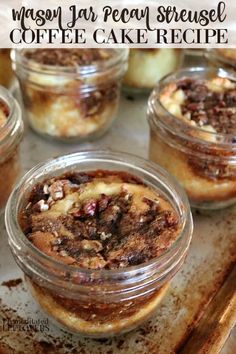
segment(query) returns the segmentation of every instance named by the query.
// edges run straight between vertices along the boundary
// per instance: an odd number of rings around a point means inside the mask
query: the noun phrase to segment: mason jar
[[[193,227],[191,213],[186,195],[176,181],[157,165],[129,154],[103,151],[89,151],[69,155],[50,160],[35,167],[23,177],[13,192],[7,206],[5,218],[10,247],[16,261],[25,274],[28,285],[35,299],[41,307],[54,322],[73,333],[77,333],[90,337],[107,337],[129,331],[141,324],[153,314],[167,291],[171,280],[183,263],[189,247]],[[94,269],[81,267],[67,263],[63,263],[44,253],[30,241],[23,231],[19,221],[22,215],[22,210],[28,211],[28,197],[30,193],[41,190],[37,186],[40,181],[44,183],[43,191],[47,193],[45,186],[48,180],[64,174],[63,184],[70,174],[77,171],[79,175],[70,179],[74,183],[79,180],[83,191],[83,183],[87,181],[87,170],[90,177],[95,170],[98,174],[100,184],[92,188],[100,192],[104,202],[104,182],[101,176],[110,173],[110,177],[119,174],[124,177],[128,172],[131,183],[137,182],[137,199],[144,185],[163,198],[163,203],[173,210],[178,220],[178,228],[173,243],[161,251],[160,244],[159,255],[145,262],[139,264],[119,267],[114,269],[98,268]],[[116,187],[114,183],[107,188],[113,193]],[[61,199],[58,204],[66,206],[71,202],[71,196],[65,205]],[[86,206],[87,210],[92,215],[92,207]],[[141,252],[134,255],[136,259],[142,256]],[[168,234],[162,234],[168,244]],[[44,230],[49,231],[48,227],[44,223]],[[122,190],[128,188],[125,182]],[[155,228],[161,227],[161,222]],[[111,237],[102,233],[102,236]],[[89,190],[90,196],[93,191]]]
[[[126,69],[128,51],[123,49],[26,49],[12,52],[13,67],[19,80],[25,109],[30,125],[34,131],[44,136],[70,142],[77,142],[94,139],[104,134],[111,125],[116,115],[119,103],[120,93],[120,83]]]
[[[0,210],[2,210],[10,194],[14,184],[19,174],[20,170],[20,163],[19,146],[22,139],[23,133],[23,123],[21,115],[21,111],[18,103],[9,92],[4,87],[0,87]]]
[[[209,80],[214,77],[217,83],[215,88],[218,92],[222,89],[218,85],[227,81],[227,85],[235,86],[236,82],[233,74],[222,69],[209,67],[194,67],[181,70],[163,79],[154,89],[148,101],[148,120],[150,129],[149,156],[151,160],[159,164],[177,178],[184,188],[190,200],[191,206],[200,209],[216,209],[226,207],[235,203],[236,199],[236,150],[235,129],[232,123],[232,132],[217,131],[210,125],[205,126],[204,120],[198,125],[189,121],[189,117],[182,119],[177,118],[180,113],[180,104],[183,100],[183,94],[179,90],[174,93],[172,99],[175,94],[175,101],[169,99],[169,109],[166,108],[161,101],[162,94],[168,94],[168,90],[173,88],[176,84],[182,80],[199,80],[201,87],[191,89],[191,94],[195,100],[191,107],[192,111],[196,111],[198,102],[196,95],[204,95],[204,85],[200,80]],[[227,109],[227,102],[220,102],[221,108],[217,109],[213,107],[211,114],[216,123],[219,122],[217,113],[222,109]],[[236,99],[236,91],[233,87],[230,100],[234,103],[234,96]],[[204,115],[204,111],[199,112]],[[232,110],[232,120],[234,118]]]
[[[158,81],[166,75],[176,70],[181,66],[183,62],[184,52],[182,49],[175,49],[171,48],[167,49],[159,48],[151,48],[141,49],[135,48],[130,50],[128,65],[128,69],[124,77],[123,83],[125,90],[133,92],[140,93],[150,92]]]
[[[209,61],[211,65],[213,65],[217,67],[222,67],[226,69],[236,70],[236,49],[230,48],[210,48],[212,49],[207,49],[205,52],[205,56]]]

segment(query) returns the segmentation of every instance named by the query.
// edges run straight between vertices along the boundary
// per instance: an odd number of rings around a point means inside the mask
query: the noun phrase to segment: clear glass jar
[[[14,75],[12,69],[10,55],[10,49],[0,49],[0,85],[1,85],[9,89],[13,81],[13,77]]]
[[[18,264],[25,274],[33,296],[43,309],[54,321],[68,330],[90,337],[107,337],[128,331],[139,325],[153,314],[165,293],[172,278],[182,265],[189,247],[193,227],[191,214],[187,198],[181,187],[162,169],[150,162],[128,154],[101,151],[97,152],[90,151],[73,154],[57,158],[37,166],[25,175],[12,194],[7,206],[5,218],[11,250]],[[180,228],[176,241],[160,256],[138,266],[134,266],[112,270],[106,269],[87,269],[66,265],[58,262],[39,251],[28,239],[23,233],[17,220],[19,212],[26,203],[26,197],[36,183],[45,180],[45,178],[77,170],[81,172],[90,171],[99,169],[129,172],[143,181],[166,198],[175,210],[179,218]]]
[[[148,106],[148,119],[150,131],[149,156],[151,160],[159,164],[170,172],[182,185],[185,189],[190,200],[191,207],[202,209],[217,209],[229,206],[235,203],[236,199],[236,143],[234,135],[211,132],[189,124],[169,113],[160,102],[160,96],[163,90],[168,84],[176,82],[181,79],[188,78],[208,79],[215,76],[229,79],[235,81],[235,77],[230,73],[222,69],[212,68],[199,67],[195,68],[189,68],[181,70],[163,79],[154,89],[149,99]]]
[[[178,69],[182,65],[184,53],[183,50],[170,48],[171,49],[156,48],[140,49],[134,48],[136,49],[130,49],[128,69],[124,77],[123,84],[126,90],[139,93],[144,92],[150,92],[158,81],[166,75]]]
[[[214,49],[212,48],[205,51],[205,55],[207,59],[208,59],[210,63],[218,67],[223,67],[226,69],[231,69],[236,70],[236,49],[230,48],[220,48]]]
[[[19,174],[20,170],[20,164],[19,147],[23,134],[23,122],[21,116],[21,110],[18,103],[8,91],[4,88],[0,86],[0,101],[2,101],[7,108],[9,113],[6,122],[7,123],[0,128],[0,211],[4,207],[7,200],[10,194],[14,184]]]
[[[120,93],[120,83],[125,71],[126,71],[128,51],[124,49],[105,49],[110,55],[108,59],[97,61],[93,64],[89,65],[75,66],[44,65],[28,59],[25,55],[26,50],[12,51],[13,66],[20,83],[25,109],[30,124],[33,129],[44,136],[66,141],[81,141],[93,139],[99,137],[107,131],[114,119],[116,115],[119,103]]]

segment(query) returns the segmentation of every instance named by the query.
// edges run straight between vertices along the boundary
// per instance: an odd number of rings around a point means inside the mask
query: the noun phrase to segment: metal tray
[[[195,230],[189,254],[184,265],[171,284],[169,291],[153,319],[135,331],[113,339],[95,340],[85,339],[68,334],[58,329],[51,323],[47,324],[47,318],[38,308],[25,288],[23,275],[14,262],[7,245],[7,238],[2,215],[0,223],[0,354],[17,353],[50,353],[111,354],[115,353],[126,354],[134,353],[139,354],[151,353],[158,354],[184,353],[191,354],[205,353],[218,354],[236,321],[236,270],[235,266],[236,256],[236,207],[221,211],[202,214],[194,213]],[[73,146],[46,141],[29,130],[26,131],[21,153],[24,173],[39,162],[53,156],[88,148],[110,148],[133,153],[146,157],[148,153],[148,126],[146,120],[146,105],[147,97],[133,97],[126,94],[122,97],[118,118],[110,131],[101,139],[92,144],[74,145]],[[227,354],[233,354],[236,350],[235,346],[233,351],[228,351]]]

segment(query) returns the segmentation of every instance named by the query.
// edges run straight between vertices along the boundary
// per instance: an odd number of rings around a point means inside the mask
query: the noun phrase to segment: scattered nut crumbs
[[[17,286],[23,282],[24,281],[20,278],[16,278],[18,279],[13,279],[6,281],[4,281],[0,284],[3,286],[5,286],[9,288],[10,289]]]

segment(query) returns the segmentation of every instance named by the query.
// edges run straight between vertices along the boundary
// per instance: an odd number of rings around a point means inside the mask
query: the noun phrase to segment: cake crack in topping
[[[210,132],[225,134],[236,134],[236,83],[226,78],[214,77],[215,78],[205,80],[193,78],[185,78],[180,80],[175,84],[170,85],[164,89],[163,95],[161,97],[161,101],[165,108],[179,118],[183,119],[188,123],[194,126],[197,126]]]
[[[29,60],[33,61],[39,64],[51,66],[60,66],[64,67],[90,65],[100,61],[104,61],[110,59],[112,54],[111,51],[104,49],[98,49],[94,48],[94,49],[89,48],[83,49],[78,48],[70,49],[64,48],[62,49],[41,49],[29,50],[24,52],[24,56]]]
[[[46,181],[35,186],[27,201],[27,208],[23,209],[19,217],[19,221],[23,231],[32,243],[43,252],[55,259],[67,264],[92,269],[113,269],[137,265],[148,261],[160,255],[172,245],[178,236],[180,222],[176,212],[167,201],[155,191],[130,174],[120,172],[102,171],[83,173],[70,173]]]

